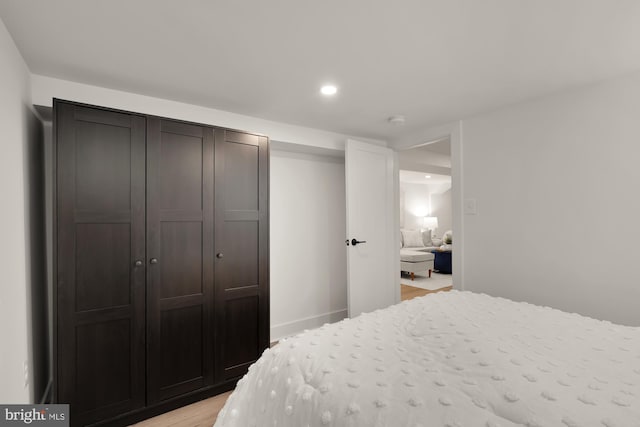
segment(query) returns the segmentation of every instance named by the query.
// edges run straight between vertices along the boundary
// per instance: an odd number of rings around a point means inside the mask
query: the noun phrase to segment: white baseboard
[[[311,329],[319,327],[326,323],[333,323],[341,320],[347,317],[348,313],[347,308],[323,314],[317,316],[313,316],[293,321],[279,324],[271,326],[270,331],[270,342],[273,342],[301,332],[306,329]]]

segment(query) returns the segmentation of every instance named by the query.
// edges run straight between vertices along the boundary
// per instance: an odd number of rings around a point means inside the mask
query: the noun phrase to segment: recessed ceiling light
[[[431,175],[425,175],[426,180],[427,179],[430,179],[431,177]]]
[[[320,92],[324,95],[328,96],[335,95],[337,92],[337,87],[333,85],[325,85],[321,87]]]

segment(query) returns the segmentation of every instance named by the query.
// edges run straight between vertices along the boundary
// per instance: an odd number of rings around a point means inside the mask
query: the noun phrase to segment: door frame
[[[463,157],[462,134],[462,121],[457,121],[425,130],[417,134],[395,141],[394,147],[395,151],[403,151],[422,146],[428,143],[446,138],[450,139],[451,151],[451,166],[453,230],[455,238],[455,249],[452,254],[452,261],[453,267],[452,276],[454,289],[465,290],[464,271],[464,226],[463,203]],[[395,203],[399,208],[399,162],[396,155],[395,162]],[[396,241],[400,241],[400,220],[399,209],[396,209],[395,227],[397,235]],[[397,288],[400,293],[400,279],[398,274],[397,283]],[[400,267],[398,254],[398,272]]]

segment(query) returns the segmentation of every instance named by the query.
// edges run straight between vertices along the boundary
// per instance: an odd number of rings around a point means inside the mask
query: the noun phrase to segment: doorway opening
[[[401,298],[406,299],[432,292],[451,289],[453,285],[452,275],[453,231],[453,219],[451,143],[450,137],[445,137],[405,150],[398,152],[399,177],[399,216],[401,241],[400,258],[400,276]]]

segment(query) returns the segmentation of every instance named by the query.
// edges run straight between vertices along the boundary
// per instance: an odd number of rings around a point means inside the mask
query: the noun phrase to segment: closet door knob
[[[224,255],[223,253],[217,253],[216,256],[218,259],[222,259]]]
[[[141,260],[136,260],[135,262],[135,266],[138,267],[139,267],[143,265],[143,261]]]
[[[150,260],[150,264],[156,264],[158,263],[158,259],[156,258],[151,258]]]

